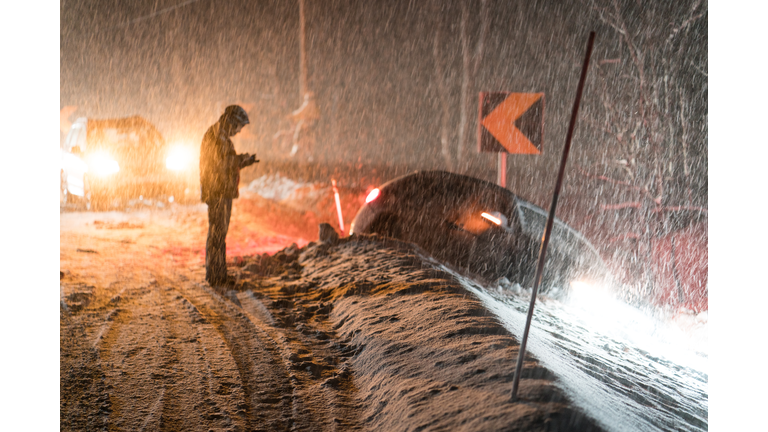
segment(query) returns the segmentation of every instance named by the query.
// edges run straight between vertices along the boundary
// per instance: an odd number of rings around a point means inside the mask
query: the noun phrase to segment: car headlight
[[[89,161],[90,170],[94,173],[99,176],[105,176],[113,174],[119,172],[120,168],[118,163],[112,158],[108,155],[104,154],[94,154]]]
[[[166,167],[171,170],[176,171],[186,170],[191,167],[193,158],[191,152],[188,148],[180,147],[173,147],[170,151],[166,159]]]
[[[64,158],[63,168],[65,168],[68,172],[73,173],[83,173],[88,172],[88,166],[83,160],[76,156],[71,154],[67,154]]]
[[[481,217],[497,225],[502,225],[502,219],[492,214],[490,214],[486,212],[481,212]]]

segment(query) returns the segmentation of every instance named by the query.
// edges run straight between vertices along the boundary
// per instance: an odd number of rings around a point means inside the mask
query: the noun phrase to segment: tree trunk
[[[307,92],[307,65],[305,39],[305,13],[304,0],[299,0],[299,33],[300,55],[299,91],[300,95],[299,106],[303,103],[305,93]]]
[[[435,32],[433,48],[433,53],[435,65],[435,72],[438,95],[440,100],[441,110],[440,135],[441,151],[446,167],[449,171],[453,169],[453,163],[449,139],[449,131],[450,109],[448,94],[448,89],[445,80],[442,55],[440,51],[441,27],[440,13],[437,2],[433,0],[433,15],[435,18]]]
[[[464,150],[468,141],[467,136],[469,119],[468,115],[476,111],[476,103],[469,103],[471,93],[474,89],[474,79],[478,72],[484,49],[484,43],[488,29],[489,11],[487,0],[480,0],[480,28],[477,42],[474,53],[470,52],[470,42],[468,33],[469,9],[466,1],[461,2],[462,11],[460,25],[460,35],[462,51],[462,78],[460,108],[459,137],[456,160],[461,172],[466,171],[467,165],[464,156]]]
[[[469,43],[467,31],[469,13],[466,1],[462,1],[461,4],[462,9],[460,25],[460,38],[462,50],[462,79],[460,95],[460,117],[458,134],[457,153],[457,163],[459,171],[463,172],[465,168],[464,159],[464,147],[466,138],[467,116],[470,75],[470,58]]]

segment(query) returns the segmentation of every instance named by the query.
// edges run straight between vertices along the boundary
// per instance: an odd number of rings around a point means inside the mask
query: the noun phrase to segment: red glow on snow
[[[367,204],[373,201],[379,196],[380,192],[378,188],[375,188],[370,192],[366,198],[365,202]]]

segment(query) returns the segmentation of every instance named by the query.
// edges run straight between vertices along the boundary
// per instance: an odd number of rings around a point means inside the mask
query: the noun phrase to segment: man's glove
[[[260,161],[256,159],[256,154],[248,156],[249,155],[243,155],[247,157],[242,159],[240,166],[241,169],[249,166],[255,163],[259,162]]]

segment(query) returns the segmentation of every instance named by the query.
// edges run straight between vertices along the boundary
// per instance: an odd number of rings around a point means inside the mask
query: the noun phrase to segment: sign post
[[[479,102],[478,151],[498,153],[498,174],[497,181],[500,186],[506,187],[506,171],[507,153],[535,155],[541,154],[543,148],[544,116],[544,93],[481,92]]]
[[[506,166],[507,160],[507,152],[498,152],[498,165],[497,169],[498,169],[497,181],[498,185],[502,187],[502,188],[506,188],[506,176],[507,170]]]
[[[513,380],[512,396],[512,400],[515,400],[520,378],[524,356],[538,288],[542,277],[545,256],[555,216],[555,211],[559,194],[561,188],[568,156],[570,149],[574,129],[593,46],[595,36],[595,32],[590,32],[586,55],[583,66],[568,130],[567,135],[552,201],[549,211],[546,227],[543,235],[534,283],[523,336],[520,347]]]

